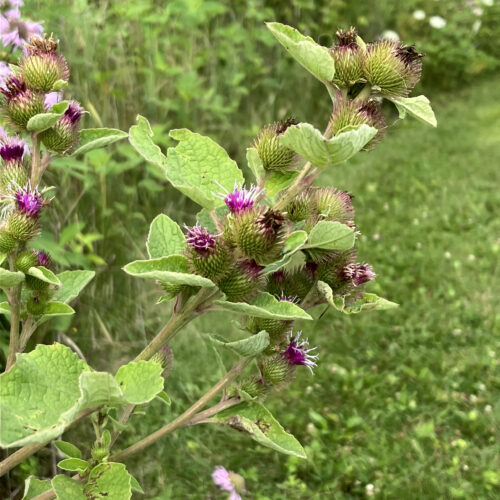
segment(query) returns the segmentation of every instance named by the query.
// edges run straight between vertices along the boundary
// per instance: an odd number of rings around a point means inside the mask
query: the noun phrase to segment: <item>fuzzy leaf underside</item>
[[[266,331],[262,331],[247,338],[235,341],[228,341],[216,335],[210,335],[210,340],[215,343],[231,350],[241,356],[246,357],[255,356],[263,351],[269,344],[269,335]]]
[[[231,427],[243,433],[247,433],[253,439],[263,445],[285,454],[292,455],[301,458],[307,458],[304,449],[294,436],[286,432],[267,409],[261,404],[254,402],[244,402],[216,415],[215,420],[223,424]]]
[[[310,37],[302,35],[299,31],[292,27],[276,22],[266,23],[267,27],[274,36],[297,61],[314,76],[324,83],[332,81],[335,73],[334,61],[329,52],[328,48],[319,45]]]
[[[42,266],[34,266],[29,269],[27,274],[47,283],[57,286],[61,285],[60,281],[54,273],[48,269]]]
[[[174,221],[164,214],[160,214],[151,223],[146,245],[148,250],[149,257],[154,259],[175,254],[181,254],[186,247],[186,240],[178,224]]]
[[[32,500],[39,495],[51,489],[51,485],[50,480],[40,480],[33,476],[29,476],[25,481],[25,488],[22,500]]]
[[[421,121],[434,127],[437,127],[437,120],[433,110],[427,97],[421,95],[414,97],[402,97],[392,98],[391,100],[396,106],[398,110],[400,119],[404,119],[408,114]]]
[[[0,375],[0,446],[7,448],[48,441],[63,433],[65,429],[81,410],[101,405],[119,406],[129,404],[142,404],[150,401],[164,388],[160,364],[152,362],[132,362],[121,367],[115,378],[109,373],[91,371],[90,367],[78,358],[76,354],[67,347],[60,344],[46,345],[40,344],[33,352],[18,355],[17,361],[10,371]]]
[[[126,265],[123,269],[126,273],[136,277],[154,279],[161,281],[180,285],[184,285],[206,287],[215,287],[214,283],[208,279],[201,276],[189,273],[187,260],[184,256],[178,255],[172,255],[156,259],[134,261]]]
[[[294,303],[286,301],[280,301],[272,295],[262,291],[251,304],[240,302],[228,302],[219,300],[214,302],[219,308],[246,315],[260,318],[280,320],[300,320],[298,319],[313,320],[310,315]]]
[[[78,270],[73,271],[65,271],[57,275],[57,277],[61,284],[60,288],[54,293],[53,300],[65,303],[68,303],[75,299],[87,285],[95,276],[95,271]]]
[[[106,147],[116,142],[124,139],[128,137],[128,133],[118,129],[106,128],[90,128],[88,129],[83,129],[80,133],[80,137],[78,145],[72,155],[75,156],[79,154],[83,154],[95,149]]]
[[[377,129],[364,124],[350,130],[340,133],[329,139],[325,139],[321,132],[308,123],[302,123],[289,127],[280,139],[281,144],[290,148],[312,163],[315,167],[325,168],[346,161],[363,148],[377,133]]]
[[[337,221],[319,221],[312,229],[309,234],[307,248],[317,248],[327,250],[347,250],[353,247],[355,240],[354,230],[348,226]]]
[[[35,132],[39,133],[44,131],[50,128],[61,118],[68,108],[69,104],[69,101],[63,101],[54,105],[48,113],[41,113],[34,116],[30,118],[28,122],[26,127],[29,132]]]

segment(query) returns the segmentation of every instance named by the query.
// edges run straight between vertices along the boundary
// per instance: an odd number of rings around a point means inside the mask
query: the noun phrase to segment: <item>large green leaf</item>
[[[291,261],[292,257],[304,244],[308,238],[307,232],[300,230],[294,232],[289,235],[285,242],[281,258],[277,261],[267,266],[262,273],[267,274],[274,272],[287,265]]]
[[[31,132],[36,132],[40,133],[50,128],[61,118],[68,108],[69,104],[69,101],[63,101],[54,105],[48,113],[41,113],[34,116],[30,118],[27,124],[27,130]]]
[[[288,127],[285,133],[280,137],[280,143],[292,149],[309,161],[316,167],[328,167],[345,161],[349,159],[363,148],[377,133],[377,129],[364,124],[350,130],[340,133],[329,139],[325,139],[321,132],[308,123],[300,123],[300,124]]]
[[[73,156],[86,153],[92,150],[108,146],[129,136],[127,133],[118,129],[104,128],[91,128],[89,129],[83,129],[80,133],[80,139],[77,148],[72,154]]]
[[[160,281],[182,285],[198,286],[203,287],[215,287],[214,283],[208,279],[194,274],[190,274],[189,271],[187,260],[184,256],[176,255],[169,256],[156,259],[134,261],[124,266],[123,270],[130,275],[143,278],[155,279]]]
[[[326,282],[318,281],[317,286],[319,291],[329,304],[337,310],[346,314],[356,314],[362,312],[367,312],[375,310],[387,310],[399,307],[399,304],[395,303],[371,293],[363,293],[360,298],[352,302],[346,304],[344,297],[334,297],[331,287]]]
[[[25,277],[23,273],[19,271],[13,272],[7,270],[0,267],[0,288],[8,288],[16,285],[24,281]]]
[[[43,316],[64,316],[71,315],[75,314],[75,310],[70,306],[62,302],[56,301],[52,301],[45,304],[45,305],[41,314]]]
[[[269,22],[267,27],[275,37],[298,62],[318,79],[324,82],[331,82],[335,73],[334,61],[329,52],[328,48],[318,45],[312,38],[303,35],[296,29],[280,23],[274,22]]]
[[[80,293],[95,276],[95,271],[77,270],[74,271],[65,271],[57,275],[57,277],[61,284],[60,288],[56,291],[53,297],[53,300],[61,302],[68,303],[75,299]]]
[[[355,240],[354,230],[348,226],[337,221],[319,221],[312,229],[309,234],[308,244],[303,248],[316,248],[328,250],[347,250],[353,247]]]
[[[132,126],[129,131],[129,142],[140,155],[147,161],[157,165],[163,169],[166,169],[166,156],[162,153],[160,148],[156,145],[152,139],[153,135],[154,135],[147,119],[140,115],[137,115],[137,125]]]
[[[402,97],[392,98],[391,100],[396,106],[398,110],[400,118],[405,118],[407,113],[421,121],[434,127],[437,127],[437,121],[433,110],[427,97],[422,95],[408,98]]]
[[[184,250],[186,246],[186,241],[184,235],[177,223],[164,214],[160,214],[151,223],[146,245],[147,245],[148,253],[150,258],[158,258],[175,254],[181,254]]]
[[[0,376],[0,446],[6,447],[23,446],[28,444],[49,441],[62,433],[81,410],[101,405],[119,406],[129,404],[140,404],[151,401],[163,388],[163,379],[161,375],[161,365],[153,362],[133,362],[121,367],[115,378],[109,373],[91,371],[88,365],[79,359],[68,347],[58,344],[52,345],[38,345],[35,350],[27,354],[20,354],[15,365],[7,372]]]
[[[34,266],[29,269],[27,274],[47,283],[58,286],[62,284],[61,283],[57,276],[53,272],[46,268],[42,266]]]
[[[22,500],[31,500],[52,488],[49,480],[40,480],[33,476],[29,476],[25,483],[25,488]]]
[[[285,454],[292,455],[301,458],[307,458],[304,449],[294,436],[286,432],[281,425],[277,422],[269,411],[261,404],[254,402],[244,402],[234,407],[224,411],[216,415],[215,420],[221,423],[229,426],[241,432],[247,433],[255,440],[261,444]]]
[[[55,492],[57,500],[129,500],[131,497],[131,484],[132,476],[128,473],[124,464],[110,462],[96,465],[90,472],[85,485],[64,475],[57,475],[52,480],[52,486]]]
[[[313,319],[310,315],[294,303],[286,301],[281,301],[269,293],[263,292],[258,295],[251,305],[243,302],[229,302],[220,300],[213,302],[217,307],[234,312],[260,318],[280,320],[293,320],[304,319],[309,320]]]
[[[167,161],[167,176],[170,182],[180,191],[205,208],[211,210],[224,204],[223,200],[214,195],[224,189],[231,191],[236,183],[240,186],[244,181],[242,173],[235,162],[228,156],[225,150],[210,138],[194,133],[187,129],[176,129],[170,131],[169,135],[180,143],[176,147],[168,148]]]
[[[241,340],[233,341],[228,341],[216,335],[210,335],[210,340],[215,343],[231,350],[239,355],[246,357],[254,356],[262,352],[269,344],[269,334],[265,331],[261,331],[261,332]]]

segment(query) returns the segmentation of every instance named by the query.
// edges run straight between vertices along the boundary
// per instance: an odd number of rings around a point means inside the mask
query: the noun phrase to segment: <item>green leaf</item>
[[[56,276],[60,280],[61,286],[55,293],[53,297],[53,300],[65,303],[68,303],[77,297],[80,293],[95,276],[95,271],[76,270],[74,271],[64,271]]]
[[[240,302],[228,302],[219,300],[214,302],[219,308],[242,314],[260,318],[282,320],[296,320],[301,319],[312,320],[311,316],[294,303],[286,301],[280,301],[275,297],[269,293],[263,292],[258,295],[252,304]]]
[[[76,458],[80,459],[82,458],[82,454],[80,450],[74,445],[71,443],[64,441],[55,441],[54,444],[58,450],[69,458]]]
[[[184,250],[186,246],[186,241],[184,235],[177,223],[164,214],[160,214],[151,223],[146,245],[147,245],[148,253],[150,258],[158,258],[175,254],[181,254]]]
[[[169,136],[180,142],[176,147],[168,148],[167,159],[167,178],[177,189],[203,207],[210,210],[223,205],[224,201],[213,194],[225,189],[230,192],[236,183],[241,185],[244,181],[242,173],[235,162],[228,156],[225,150],[210,138],[194,133],[187,129],[175,129],[170,131]]]
[[[65,475],[56,475],[51,481],[57,500],[88,500],[88,499],[84,492],[84,486],[81,482],[76,481]]]
[[[63,101],[56,104],[52,107],[50,112],[38,114],[30,118],[27,124],[27,130],[31,132],[41,132],[46,130],[52,127],[62,116],[66,111],[68,109],[69,103],[68,101]]]
[[[277,261],[269,265],[264,269],[263,274],[268,274],[276,271],[285,266],[290,262],[292,257],[304,244],[307,240],[308,236],[305,231],[300,230],[294,232],[289,235],[285,242],[281,258]]]
[[[339,311],[348,314],[356,314],[362,312],[367,312],[375,310],[387,310],[399,307],[397,303],[392,302],[371,293],[363,293],[359,299],[346,305],[344,297],[333,297],[333,293],[331,287],[326,283],[318,280],[317,288],[330,305]]]
[[[145,160],[154,164],[166,171],[166,165],[167,157],[162,152],[160,148],[153,142],[152,138],[154,134],[147,119],[140,115],[137,115],[137,125],[133,125],[129,130],[129,142],[133,147]]]
[[[77,458],[67,458],[69,459],[64,459],[60,461],[57,465],[60,469],[73,472],[84,471],[88,468],[88,462],[84,460]]]
[[[62,302],[56,301],[51,301],[46,304],[41,315],[44,316],[64,316],[71,315],[75,314],[75,310],[70,306]]]
[[[258,403],[245,402],[219,413],[214,418],[221,423],[229,426],[239,431],[249,434],[251,438],[263,445],[269,447],[282,453],[295,456],[301,458],[307,458],[304,449],[294,436],[286,432],[281,425],[277,422],[269,411],[262,405]]]
[[[364,124],[350,130],[340,133],[329,139],[325,139],[321,132],[308,123],[300,123],[300,124],[288,127],[285,133],[281,136],[280,140],[281,144],[290,148],[312,163],[315,167],[328,167],[345,161],[349,159],[363,148],[377,133],[377,129]]]
[[[120,367],[115,376],[116,381],[128,402],[134,404],[142,404],[150,401],[163,390],[164,380],[161,375],[163,370],[162,366],[158,363],[147,361],[140,361],[136,362],[132,362]]]
[[[312,38],[303,35],[297,30],[289,26],[275,22],[266,23],[267,27],[275,37],[296,60],[306,69],[322,82],[331,82],[335,73],[334,61],[329,52],[328,48],[318,45]]]
[[[257,149],[252,147],[253,148],[247,148],[246,157],[248,166],[254,175],[257,181],[262,178],[265,177],[266,173],[259,155]]]
[[[131,478],[131,489],[133,492],[137,492],[141,494],[144,494],[144,492],[138,481],[132,476],[130,476]]]
[[[79,387],[81,392],[81,396],[77,403],[79,409],[85,409],[106,404],[112,406],[121,406],[128,403],[114,377],[110,374],[105,372],[85,372],[80,376],[79,383]]]
[[[265,183],[265,191],[268,197],[272,197],[274,196],[291,185],[295,179],[300,173],[296,171],[291,171],[281,172],[275,171],[271,172]]]
[[[122,269],[127,273],[133,276],[144,278],[155,279],[164,282],[185,285],[205,287],[215,287],[214,283],[208,279],[200,276],[189,273],[187,260],[184,256],[176,255],[156,259],[146,260],[140,260],[129,263]]]
[[[83,129],[80,133],[80,139],[77,148],[72,154],[73,157],[79,154],[84,154],[92,150],[106,147],[129,136],[127,133],[118,129],[106,128],[90,128],[88,129]]]
[[[47,283],[58,286],[62,284],[53,272],[46,268],[42,266],[36,266],[29,269],[27,274]]]
[[[210,339],[215,343],[231,350],[241,356],[246,357],[255,356],[265,350],[269,344],[269,334],[265,331],[261,331],[261,332],[241,340],[229,342],[218,336],[210,335]]]
[[[88,480],[84,488],[84,493],[88,499],[97,500],[127,500],[131,498],[131,482],[132,476],[128,473],[124,464],[118,463],[101,463],[92,469],[89,475]]]
[[[52,87],[51,92],[56,92],[61,90],[65,88],[68,84],[68,82],[64,80],[60,79],[55,82]]]
[[[10,315],[10,307],[8,303],[9,302],[1,302],[0,305],[0,314],[9,315]]]
[[[196,214],[197,223],[208,230],[213,233],[218,233],[219,230],[213,219],[210,211],[204,208]],[[228,206],[224,205],[215,209],[215,215],[219,220],[223,220],[229,212]]]
[[[308,242],[304,248],[318,248],[328,250],[347,250],[353,247],[355,240],[354,230],[348,226],[337,221],[319,221],[312,229],[310,232]]]
[[[22,500],[32,500],[39,495],[51,489],[51,484],[49,480],[40,480],[33,476],[29,476],[25,483],[25,488]]]
[[[156,395],[156,399],[157,398],[161,401],[168,406],[172,405],[171,404],[171,399],[166,392],[162,391]]]
[[[19,271],[13,272],[7,270],[0,267],[0,288],[9,288],[18,284],[22,282],[25,278],[23,273]]]
[[[398,110],[400,118],[404,119],[407,113],[424,123],[429,124],[434,127],[437,127],[437,121],[433,110],[427,97],[421,95],[419,96],[407,98],[403,97],[391,98],[391,100],[396,106]]]

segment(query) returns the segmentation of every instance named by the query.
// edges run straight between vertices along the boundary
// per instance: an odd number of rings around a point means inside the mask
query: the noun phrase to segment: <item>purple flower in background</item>
[[[66,122],[72,126],[77,126],[82,116],[84,111],[77,101],[71,101],[66,111],[60,120]]]
[[[4,85],[3,84],[6,79],[12,72],[9,65],[5,62],[4,61],[0,61],[0,85]]]
[[[223,200],[231,213],[238,213],[250,209],[254,206],[256,199],[261,191],[257,186],[251,185],[249,189],[241,187],[239,189],[236,181],[232,192],[228,192],[219,184],[226,192],[225,194],[218,194],[217,196]]]
[[[46,252],[42,251],[38,251],[37,254],[37,265],[46,267],[50,265],[50,258],[48,254]]]
[[[197,224],[197,225],[191,227],[185,226],[186,230],[187,228],[186,238],[188,245],[202,255],[209,253],[215,249],[216,245],[216,236],[210,233],[208,230]]]
[[[60,92],[50,92],[45,95],[45,100],[44,105],[46,110],[49,111],[52,107],[53,106],[61,101],[62,97],[62,93]]]
[[[30,217],[34,218],[38,217],[41,210],[43,206],[43,200],[39,192],[36,188],[32,190],[29,184],[25,187],[20,189],[15,193],[14,197],[18,208],[21,212]]]
[[[319,355],[314,355],[308,354],[318,348],[306,348],[309,344],[307,339],[300,341],[301,332],[298,332],[295,337],[291,336],[289,342],[282,355],[290,364],[296,366],[296,365],[307,366],[313,374],[312,368],[316,366],[316,361]]]
[[[42,33],[43,29],[40,23],[29,21],[22,21],[18,6],[15,7],[7,11],[0,15],[0,39],[5,47],[11,45],[17,48],[23,46],[24,42],[29,40],[34,35],[38,35]]]
[[[350,264],[344,268],[344,272],[345,276],[349,278],[352,282],[354,286],[359,286],[371,280],[375,279],[376,275],[373,271],[372,267],[367,264]]]
[[[212,474],[212,478],[215,484],[222,490],[230,493],[229,500],[241,500],[240,492],[244,492],[244,479],[239,475],[227,470],[222,466],[217,466]]]

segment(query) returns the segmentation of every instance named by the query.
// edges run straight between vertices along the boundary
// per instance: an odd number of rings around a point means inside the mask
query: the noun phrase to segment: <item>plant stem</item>
[[[203,423],[209,418],[224,410],[241,403],[241,400],[238,396],[233,398],[227,399],[220,402],[204,411],[198,413],[190,420],[186,424],[186,426],[191,426]]]
[[[15,362],[20,340],[19,336],[20,318],[20,304],[22,284],[18,284],[7,291],[7,296],[10,309],[10,331],[9,352],[6,364],[6,371],[8,371]],[[9,257],[10,268],[11,272],[15,270],[15,254],[11,254]]]
[[[372,92],[371,85],[367,83],[363,88],[358,94],[356,97],[356,99],[364,99],[368,98],[371,94]]]
[[[187,410],[171,422],[133,445],[125,449],[110,457],[110,461],[121,461],[153,444],[160,439],[174,431],[189,424],[192,418],[214,397],[242,372],[245,366],[250,362],[251,358],[243,358],[216,384]]]
[[[33,132],[32,135],[32,141],[33,151],[32,158],[31,181],[31,186],[35,187],[39,184],[41,175],[40,166],[40,141],[37,133]]]

